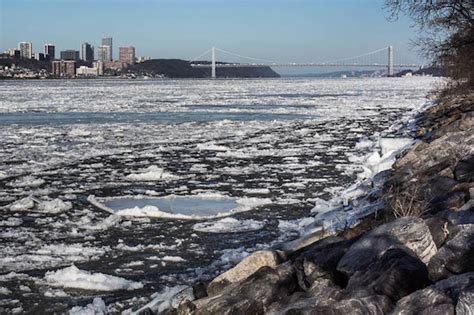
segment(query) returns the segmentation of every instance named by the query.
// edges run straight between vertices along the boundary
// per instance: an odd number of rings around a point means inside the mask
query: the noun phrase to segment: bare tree
[[[474,88],[474,0],[385,0],[386,9],[390,12],[390,20],[396,20],[400,13],[404,13],[413,19],[415,23],[418,27],[421,35],[416,39],[416,43],[421,49],[424,54],[443,67],[446,73],[457,83],[469,88]]]

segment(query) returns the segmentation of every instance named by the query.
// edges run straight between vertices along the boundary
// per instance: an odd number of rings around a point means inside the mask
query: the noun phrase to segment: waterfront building
[[[89,43],[85,42],[81,44],[80,55],[80,59],[84,61],[93,61],[94,59],[94,50],[92,46]]]
[[[93,63],[93,67],[97,69],[97,74],[98,76],[102,76],[104,73],[104,62],[102,61],[97,61]]]
[[[98,60],[101,61],[105,62],[107,61],[111,61],[110,56],[110,46],[106,45],[100,45],[98,48]]]
[[[137,58],[137,62],[139,63],[149,60],[151,60],[151,57],[147,56],[142,56]]]
[[[113,59],[113,48],[112,37],[104,37],[106,38],[102,38],[102,46],[107,46],[109,47],[108,56],[107,54],[107,59],[101,60],[104,61],[112,61]]]
[[[18,49],[20,52],[20,57],[25,58],[31,59],[32,57],[32,43],[30,42],[20,42],[18,45]]]
[[[6,55],[7,54],[11,57],[15,58],[19,58],[20,56],[20,50],[12,48],[10,48],[5,51]]]
[[[133,65],[135,62],[135,47],[131,46],[129,47],[119,47],[119,60],[122,64],[129,65]]]
[[[73,50],[66,50],[60,52],[60,59],[65,60],[75,60],[73,61],[79,60],[79,51]]]
[[[55,58],[55,46],[51,44],[44,44],[44,51],[45,59],[48,60],[54,60]]]
[[[61,60],[59,61],[53,61],[52,64],[52,73],[54,77],[59,78],[72,78],[75,76],[76,72],[76,62],[74,61]]]
[[[34,57],[32,57],[36,60],[40,61],[44,61],[45,59],[45,57],[43,53],[34,53]]]
[[[98,76],[98,68],[94,67],[80,66],[80,67],[76,69],[76,75],[79,77],[91,77]]]

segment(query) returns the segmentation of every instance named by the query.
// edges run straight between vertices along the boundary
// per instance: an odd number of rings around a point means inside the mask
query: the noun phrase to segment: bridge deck
[[[339,64],[317,63],[280,63],[262,64],[250,63],[252,64],[232,63],[228,63],[222,64],[216,63],[214,67],[221,68],[246,67],[367,67],[374,67],[387,68],[387,64],[356,64],[358,63],[350,64]],[[402,68],[417,68],[421,66],[416,64],[394,64],[393,67]],[[213,67],[211,63],[207,64],[191,64],[192,67],[201,68],[208,68]]]

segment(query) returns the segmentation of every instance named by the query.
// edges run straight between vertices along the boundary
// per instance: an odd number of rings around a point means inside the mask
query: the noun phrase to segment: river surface
[[[395,123],[426,102],[425,96],[437,81],[428,77],[406,78],[217,80],[62,80],[0,81],[0,313],[62,313],[91,303],[94,297],[101,297],[110,312],[135,309],[150,300],[153,294],[175,286],[209,278],[230,267],[251,252],[298,236],[298,222],[311,215],[316,202],[337,198],[343,190],[361,178],[366,157],[377,148],[377,138],[393,136]],[[118,288],[107,287],[112,278],[125,285]],[[97,282],[102,274],[105,286]],[[82,286],[73,287],[81,279]]]

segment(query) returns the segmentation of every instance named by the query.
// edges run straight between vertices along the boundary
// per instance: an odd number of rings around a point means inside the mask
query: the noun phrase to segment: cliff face
[[[209,78],[211,75],[211,68],[192,68],[188,61],[177,59],[153,59],[129,67],[126,71],[139,75],[162,75],[169,78]],[[281,77],[269,67],[244,67],[240,68],[217,68],[216,74],[218,78],[256,78],[260,77],[265,78],[276,78]]]

